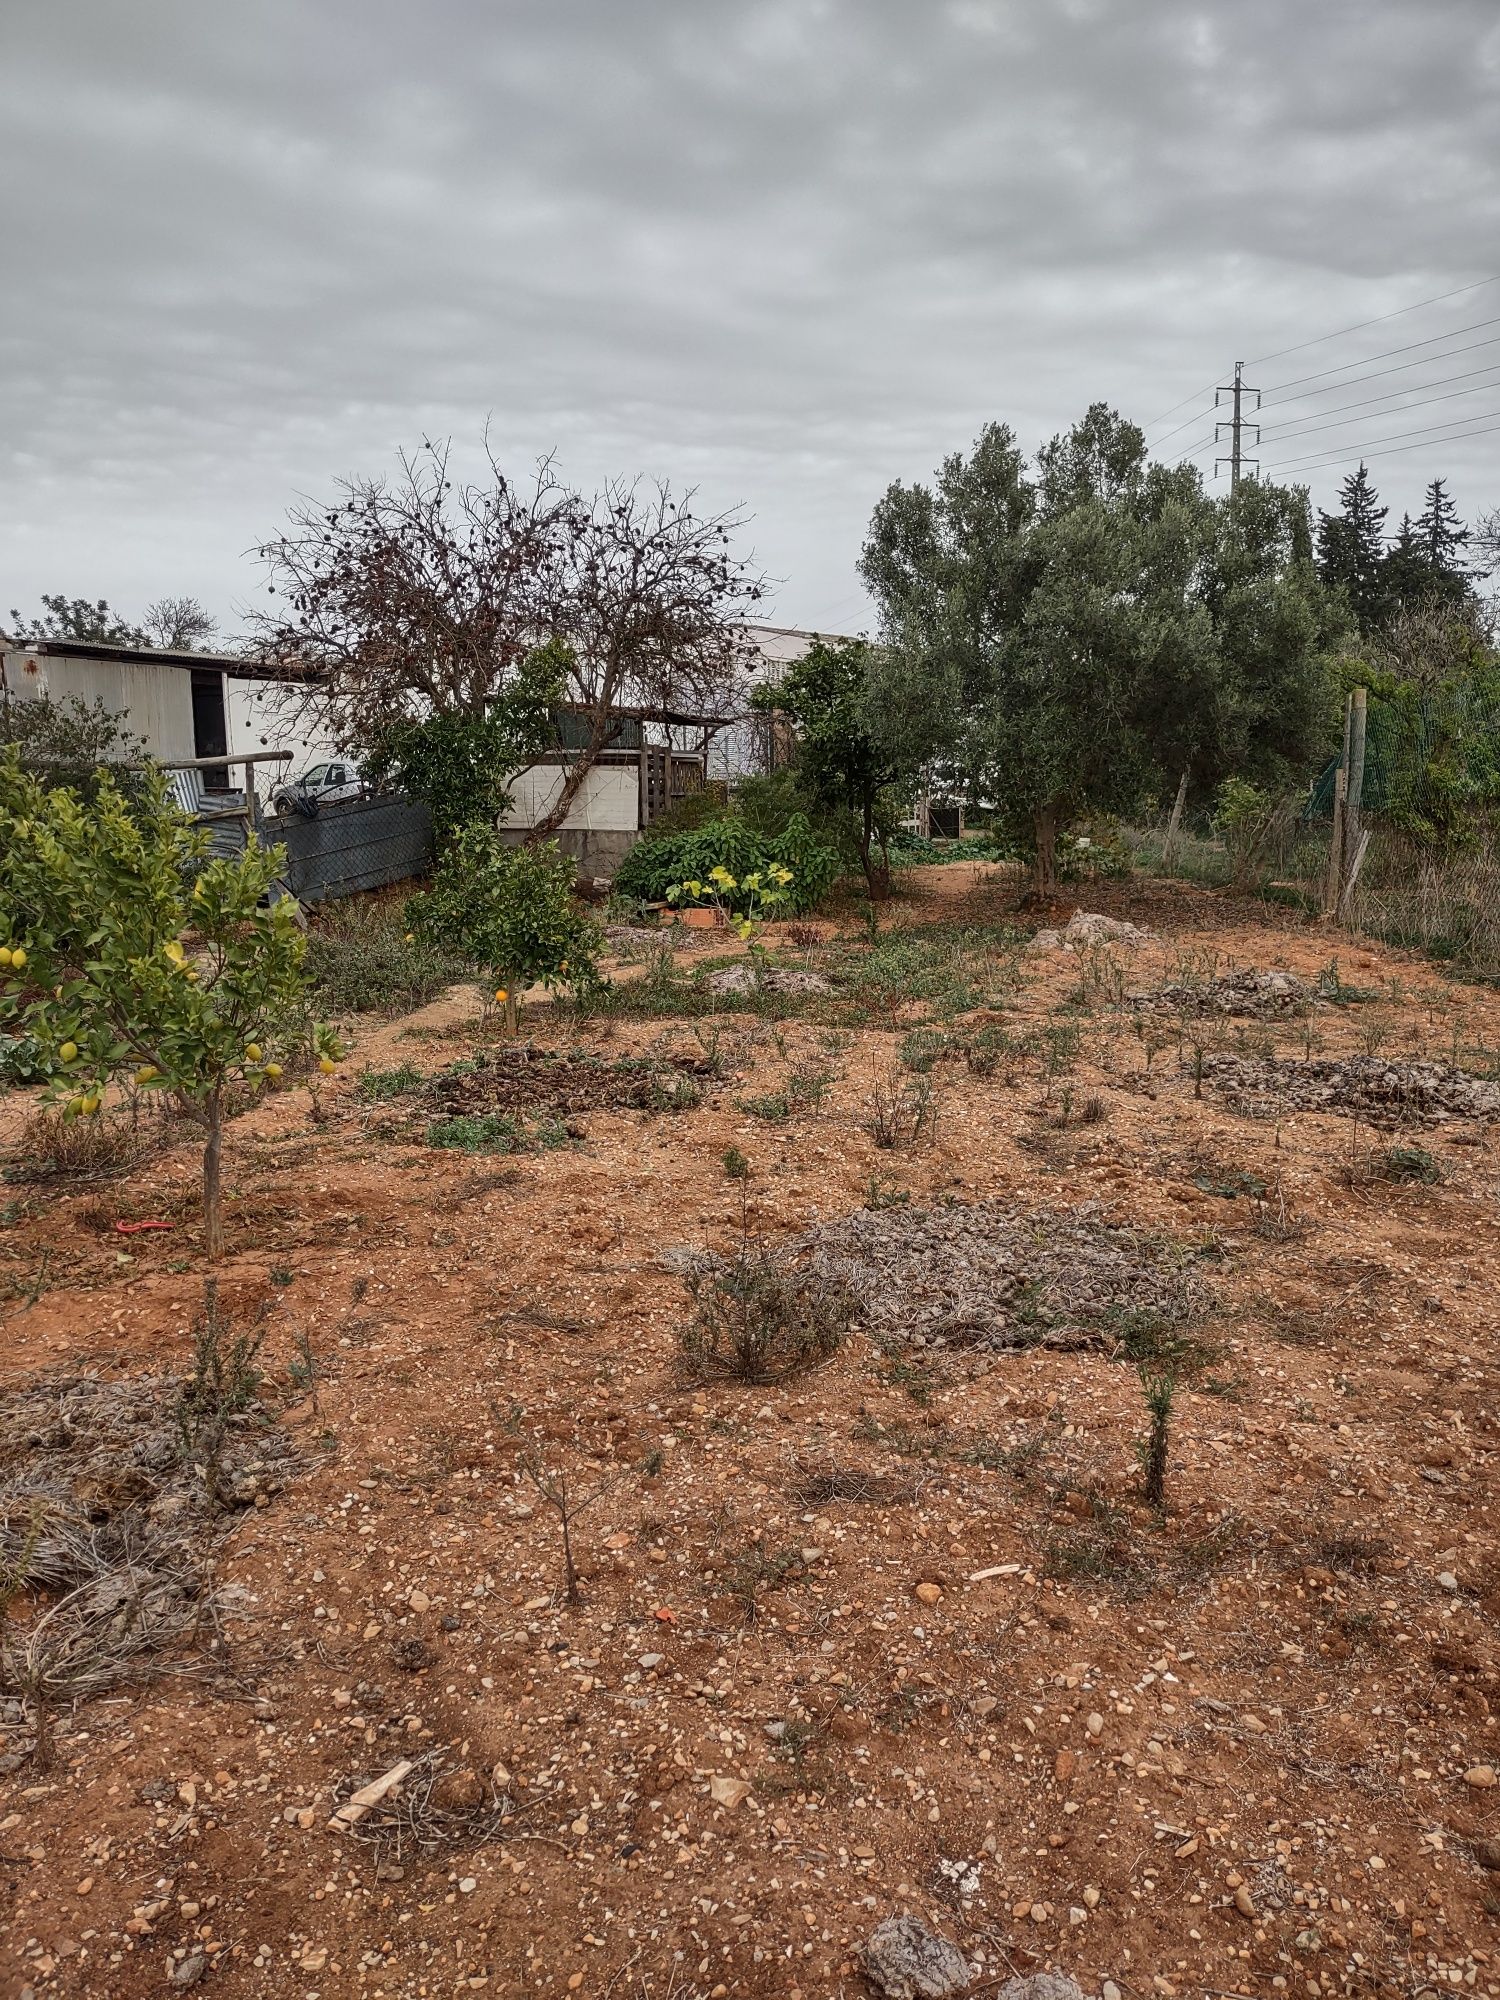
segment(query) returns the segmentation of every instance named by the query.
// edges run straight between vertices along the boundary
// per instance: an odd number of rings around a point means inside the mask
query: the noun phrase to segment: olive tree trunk
[[[1057,887],[1056,850],[1058,827],[1058,812],[1056,806],[1051,804],[1033,813],[1035,852],[1033,876],[1034,893],[1040,898],[1052,897]]]

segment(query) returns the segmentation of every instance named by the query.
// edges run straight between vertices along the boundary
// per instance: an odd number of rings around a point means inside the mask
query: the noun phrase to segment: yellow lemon
[[[159,1073],[156,1066],[148,1064],[139,1069],[135,1075],[135,1082],[139,1085],[143,1085],[156,1079]]]
[[[80,1108],[84,1116],[93,1116],[99,1111],[101,1101],[98,1094],[92,1093],[80,1099]]]
[[[265,1065],[264,1073],[267,1078],[274,1081],[280,1078],[283,1073],[283,1066],[273,1061]]]
[[[12,962],[12,953],[9,947],[0,947],[0,967],[8,967]]]
[[[65,1115],[71,1117],[77,1117],[83,1110],[85,1099],[79,1095],[69,1099],[65,1107]]]
[[[330,1058],[324,1055],[319,1062],[319,1069],[324,1074],[333,1074],[336,1069],[336,1063]]]
[[[260,1063],[262,1052],[259,1044],[253,1042],[248,1044],[245,1051],[246,1059],[252,1063]]]
[[[10,964],[13,969],[18,971],[22,969],[27,962],[28,955],[23,947],[14,947],[10,953]]]
[[[164,947],[164,954],[179,964],[185,956],[184,948],[179,940],[174,939],[167,942]]]
[[[68,1039],[60,1045],[58,1053],[61,1061],[65,1064],[70,1064],[77,1059],[79,1051],[76,1042]]]
[[[196,982],[199,978],[199,973],[197,968],[192,966],[185,967],[185,976],[189,982]]]

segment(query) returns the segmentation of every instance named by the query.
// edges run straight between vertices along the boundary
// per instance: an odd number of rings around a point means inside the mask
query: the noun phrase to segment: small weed
[[[1170,1451],[1170,1427],[1177,1387],[1177,1377],[1171,1372],[1155,1372],[1143,1366],[1139,1371],[1149,1419],[1148,1435],[1138,1448],[1143,1470],[1143,1491],[1148,1503],[1159,1510],[1164,1507],[1166,1478]]]
[[[758,1539],[729,1566],[723,1578],[726,1592],[738,1602],[744,1622],[748,1625],[754,1622],[759,1613],[761,1592],[779,1589],[806,1576],[806,1567],[799,1549],[789,1546],[774,1550]]]
[[[881,1381],[885,1386],[901,1388],[919,1408],[930,1406],[937,1385],[931,1368],[896,1355],[887,1357],[881,1375]]]
[[[284,1288],[291,1286],[295,1281],[295,1273],[287,1267],[276,1266],[269,1273],[269,1282],[273,1287]]]
[[[917,1076],[900,1083],[893,1078],[877,1086],[869,1099],[870,1115],[868,1128],[877,1147],[891,1149],[915,1147],[925,1136],[929,1141],[935,1132],[937,1109],[929,1076]]]
[[[982,1077],[998,1074],[1006,1081],[1011,1081],[1021,1060],[1035,1052],[1035,1041],[1031,1036],[1015,1033],[1001,1026],[991,1024],[980,1029],[963,1045],[963,1054],[971,1074]]]
[[[1430,1185],[1440,1184],[1446,1177],[1446,1170],[1440,1160],[1426,1148],[1416,1144],[1391,1146],[1380,1161],[1381,1171],[1385,1179],[1398,1183]]]
[[[1207,1167],[1193,1174],[1191,1183],[1202,1191],[1225,1199],[1244,1198],[1259,1200],[1266,1196],[1268,1189],[1263,1177],[1245,1170],[1221,1167]]]
[[[872,1172],[864,1190],[863,1205],[868,1211],[876,1212],[909,1205],[911,1198],[910,1191],[901,1187],[887,1176]]]
[[[769,1248],[744,1236],[731,1262],[691,1273],[686,1282],[695,1310],[680,1336],[681,1353],[689,1374],[700,1379],[717,1377],[761,1384],[778,1381],[827,1359],[841,1347],[855,1314],[856,1300],[846,1288],[778,1258]]]
[[[733,1181],[744,1181],[750,1177],[751,1167],[749,1159],[738,1147],[732,1145],[724,1151],[721,1162],[726,1179]]]
[[[305,1327],[298,1327],[294,1333],[294,1354],[288,1365],[288,1375],[292,1388],[301,1396],[311,1395],[315,1414],[317,1409],[317,1385],[322,1373],[313,1348],[310,1335]]]
[[[475,1155],[553,1149],[567,1145],[571,1139],[565,1125],[557,1119],[542,1119],[529,1123],[522,1117],[509,1113],[461,1114],[429,1121],[423,1138],[429,1147]]]
[[[1339,961],[1335,955],[1317,975],[1316,990],[1320,998],[1337,1005],[1356,1005],[1379,999],[1378,989],[1350,984],[1344,981],[1340,972]]]
[[[366,1102],[386,1102],[417,1091],[422,1087],[424,1080],[422,1072],[409,1062],[394,1069],[381,1071],[366,1071],[358,1078],[358,1093]]]
[[[911,1030],[904,1036],[899,1048],[898,1059],[903,1066],[914,1073],[925,1074],[931,1071],[937,1061],[953,1051],[953,1038],[941,1029],[920,1027]]]
[[[736,1099],[737,1108],[747,1115],[769,1123],[779,1124],[789,1122],[793,1111],[793,1103],[789,1091],[783,1091]]]

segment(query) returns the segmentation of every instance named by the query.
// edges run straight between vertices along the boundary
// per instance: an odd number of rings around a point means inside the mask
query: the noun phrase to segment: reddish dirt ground
[[[867,1992],[858,1947],[883,1916],[909,1909],[962,1946],[985,1993],[1016,1971],[1063,1968],[1092,1995],[1500,1993],[1500,1712],[1495,1136],[1477,1119],[1392,1134],[1325,1112],[1251,1118],[1195,1079],[1183,1047],[1147,1052],[1127,1006],[1061,1015],[1082,961],[1054,952],[1020,958],[1021,982],[976,1018],[1016,1028],[1076,1019],[1082,1046],[1066,1077],[935,1065],[936,1136],[914,1149],[879,1151],[866,1127],[871,1089],[896,1067],[904,1020],[835,1037],[813,1024],[718,1016],[726,1074],[695,1109],[588,1111],[569,1145],[497,1159],[424,1147],[356,1079],[409,1062],[429,1073],[473,1051],[475,1008],[462,992],[402,1021],[351,1023],[351,1058],[315,1117],[304,1085],[255,1106],[231,1127],[225,1304],[242,1321],[270,1301],[266,1402],[300,1447],[301,1475],[238,1518],[219,1555],[220,1637],[189,1673],[117,1690],[57,1715],[55,1761],[38,1769],[23,1721],[0,1737],[1,1992],[131,1999],[186,1983],[237,1996],[611,1995],[825,2000]],[[1178,1391],[1164,1514],[1139,1497],[1145,1410],[1136,1368],[1100,1351],[884,1352],[858,1331],[826,1365],[770,1388],[685,1380],[678,1346],[689,1303],[664,1251],[734,1247],[744,1220],[769,1242],[862,1207],[878,1200],[1007,1199],[1168,1232],[1213,1294],[1198,1336],[1212,1356]],[[201,1294],[191,1143],[171,1134],[121,1179],[0,1186],[2,1382],[183,1370]],[[1500,1048],[1500,1002],[1417,961],[1201,890],[1082,890],[1076,901],[1150,926],[1156,941],[1115,955],[1135,987],[1208,963],[1316,974],[1337,947],[1343,976],[1378,996],[1280,1024],[1222,1024],[1220,1046],[1435,1058]],[[439,1749],[452,1813],[504,1793],[502,1837],[396,1853],[328,1828],[339,1790]],[[1015,899],[1003,870],[924,870],[897,918],[1006,921]],[[527,1032],[611,1055],[701,1044],[681,1020],[568,1023],[537,1007]],[[823,1103],[772,1125],[739,1107],[814,1060],[835,1072]],[[523,1470],[529,1455],[589,1504],[572,1527],[583,1602],[566,1604],[558,1516]],[[1427,1148],[1441,1180],[1399,1184],[1374,1169],[1392,1142]],[[15,1142],[34,1099],[0,1098],[0,1142]],[[296,1383],[300,1340],[316,1359],[316,1395]],[[171,1220],[168,1232],[116,1233],[129,1218]],[[725,1178],[727,1147],[748,1157],[749,1181]],[[1097,1095],[1097,1123],[1058,1118]],[[846,1499],[807,1484],[834,1469]]]

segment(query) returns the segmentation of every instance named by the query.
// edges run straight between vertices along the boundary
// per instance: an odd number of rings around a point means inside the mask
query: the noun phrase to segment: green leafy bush
[[[649,902],[666,901],[668,889],[689,879],[707,880],[716,868],[724,870],[738,883],[748,876],[765,874],[774,866],[786,867],[793,875],[784,909],[787,914],[800,914],[821,902],[841,870],[838,852],[819,839],[805,815],[795,813],[779,835],[757,833],[744,819],[732,816],[710,822],[695,831],[638,844],[626,857],[614,879],[615,893]],[[728,900],[732,909],[740,909],[732,895]]]

